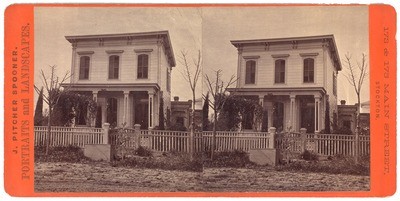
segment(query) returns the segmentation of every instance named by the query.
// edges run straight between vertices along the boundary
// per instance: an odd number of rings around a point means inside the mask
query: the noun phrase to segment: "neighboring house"
[[[361,108],[360,113],[370,113],[370,101],[366,101],[362,103],[361,104]]]
[[[351,130],[354,134],[357,127],[356,123],[357,121],[357,105],[359,104],[351,105],[346,105],[346,101],[342,100],[340,105],[338,105],[338,127],[342,129],[347,129]],[[370,124],[370,118],[369,107],[367,112],[364,110],[363,112],[363,108],[362,104],[367,105],[366,103],[368,103],[368,108],[369,106],[369,101],[365,101],[367,102],[361,103],[360,118],[360,126],[362,130],[361,134],[369,134]]]
[[[151,129],[159,125],[159,108],[160,98],[163,97],[164,103],[164,110],[171,108],[170,104],[171,90],[171,71],[175,64],[175,59],[168,31],[160,31],[158,32],[128,33],[124,34],[87,35],[71,36],[66,36],[66,39],[71,43],[72,47],[71,83],[63,86],[70,86],[73,91],[92,96],[94,100],[98,102],[99,107],[96,117],[96,126],[100,126],[106,122],[110,123],[112,127],[125,125],[131,127],[135,124],[141,124],[142,128]],[[83,124],[86,122],[76,122]]]
[[[191,100],[187,101],[179,101],[179,97],[175,96],[174,99],[175,100],[171,102],[171,117],[170,122],[171,120],[171,125],[176,126],[180,125],[188,129],[190,124],[190,114],[192,105],[192,101]]]
[[[175,96],[173,101],[171,103],[171,117],[170,122],[171,120],[171,125],[177,127],[178,125],[182,125],[183,126],[187,129],[189,129],[191,124],[191,120],[190,116],[192,111],[192,100],[185,101],[181,101],[180,102],[179,97]],[[195,109],[195,128],[198,129],[202,127],[202,110],[200,109]]]
[[[229,91],[235,95],[242,96],[249,96],[259,100],[259,101],[268,116],[263,118],[262,124],[272,127],[276,127],[278,131],[290,129],[297,132],[302,128],[306,128],[308,133],[319,132],[325,128],[325,111],[329,102],[330,121],[332,121],[333,116],[337,111],[337,78],[338,72],[342,69],[339,56],[333,35],[323,35],[319,36],[249,40],[235,40],[230,42],[238,49],[238,60],[237,73],[238,79],[236,88],[230,88]],[[261,126],[245,122],[241,125],[246,129],[260,130]],[[244,119],[251,120],[252,113],[248,113],[249,117]]]

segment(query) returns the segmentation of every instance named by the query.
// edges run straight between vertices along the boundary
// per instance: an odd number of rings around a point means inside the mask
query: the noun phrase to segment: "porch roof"
[[[287,88],[229,88],[227,89],[230,93],[244,95],[308,95],[317,94],[321,95],[326,94],[326,92],[325,88],[321,87],[306,87],[308,88],[300,87],[289,87]]]
[[[63,83],[61,86],[65,88],[69,88],[69,90],[76,91],[141,91],[156,90],[156,91],[160,90],[160,86],[158,84],[154,83]]]

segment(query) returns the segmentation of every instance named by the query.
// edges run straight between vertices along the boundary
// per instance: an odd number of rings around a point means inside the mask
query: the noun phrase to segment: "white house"
[[[163,97],[164,103],[164,110],[170,109],[171,85],[171,71],[175,64],[175,59],[168,31],[159,31],[157,32],[129,33],[119,34],[89,35],[66,36],[66,39],[71,43],[72,47],[71,83],[63,85],[79,93],[90,95],[100,105],[96,121],[98,124],[108,122],[113,126],[120,126],[124,123],[130,127],[136,124],[141,124],[143,128],[147,128],[152,129],[159,124],[159,108],[160,98]]]
[[[330,122],[333,118],[333,115],[337,114],[337,77],[338,73],[342,68],[334,37],[333,35],[322,35],[320,36],[265,39],[249,40],[234,40],[230,42],[238,49],[238,58],[237,73],[238,79],[236,88],[230,88],[229,91],[235,95],[244,96],[250,96],[259,100],[267,116],[263,118],[262,124],[271,127],[276,127],[278,131],[290,129],[298,132],[302,128],[306,128],[308,132],[318,132],[325,128],[325,110],[329,108]],[[258,130],[260,127],[253,124],[244,122],[242,126],[246,129]]]

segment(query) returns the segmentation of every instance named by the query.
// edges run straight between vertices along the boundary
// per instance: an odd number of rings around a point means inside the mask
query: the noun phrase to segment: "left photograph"
[[[35,28],[35,141],[35,192],[98,192],[199,191],[197,187],[202,169],[201,151],[202,109],[201,24],[201,12],[196,8],[79,8],[36,7],[34,12]]]

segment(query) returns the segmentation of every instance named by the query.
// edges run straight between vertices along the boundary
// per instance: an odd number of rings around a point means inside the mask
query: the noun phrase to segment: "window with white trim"
[[[80,80],[89,79],[89,75],[90,61],[90,57],[88,56],[81,56],[80,59],[79,77]]]
[[[108,78],[111,79],[118,79],[119,77],[119,68],[120,60],[120,56],[116,55],[112,55],[110,56],[109,57],[109,74]]]
[[[245,84],[255,84],[256,70],[256,61],[252,60],[248,60],[247,62],[246,60],[246,65],[245,80]]]
[[[275,83],[285,83],[285,60],[283,59],[279,59],[275,61]]]

